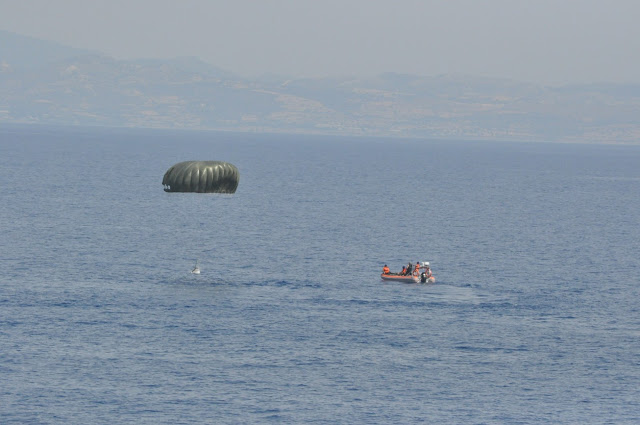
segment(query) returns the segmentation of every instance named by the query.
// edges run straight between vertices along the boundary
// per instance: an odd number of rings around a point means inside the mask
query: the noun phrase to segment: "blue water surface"
[[[150,423],[376,423],[637,424],[640,419],[640,146],[444,141],[4,125],[0,133],[0,423]],[[165,193],[161,183],[164,172],[176,162],[195,159],[228,161],[240,168],[240,184],[235,195]],[[408,262],[430,261],[437,280],[433,286],[382,282],[378,274],[386,263],[395,271]],[[188,273],[198,258],[202,275]]]

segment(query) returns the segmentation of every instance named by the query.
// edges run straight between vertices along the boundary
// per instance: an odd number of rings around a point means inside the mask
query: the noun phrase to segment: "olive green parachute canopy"
[[[237,168],[232,164],[220,161],[184,161],[176,164],[169,168],[164,175],[162,183],[165,191],[170,192],[224,193],[235,193],[239,180],[239,173]]]

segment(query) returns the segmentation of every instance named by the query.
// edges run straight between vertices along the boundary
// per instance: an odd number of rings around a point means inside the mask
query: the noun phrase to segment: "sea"
[[[139,129],[5,125],[0,126],[0,423],[5,424],[557,424],[639,424],[640,416],[640,146],[322,136]],[[237,165],[241,179],[236,194],[164,193],[161,179],[170,166],[184,160],[221,160]],[[386,263],[393,271],[416,261],[430,261],[435,284],[411,284],[382,281],[379,274]],[[201,275],[189,273],[197,260]]]

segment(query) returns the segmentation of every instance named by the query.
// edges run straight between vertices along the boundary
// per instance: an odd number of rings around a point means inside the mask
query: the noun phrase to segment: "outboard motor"
[[[426,272],[422,272],[420,276],[420,279],[421,283],[426,283],[427,281],[427,276]]]

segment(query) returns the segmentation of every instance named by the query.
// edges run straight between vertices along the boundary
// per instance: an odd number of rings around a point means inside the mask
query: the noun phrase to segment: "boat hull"
[[[420,283],[421,279],[420,276],[412,275],[406,276],[400,275],[386,274],[382,273],[381,276],[382,280],[399,282],[406,283]],[[426,283],[434,283],[436,279],[432,276],[426,279]]]
[[[400,282],[407,283],[419,283],[420,281],[420,277],[411,275],[406,276],[400,275],[396,275],[384,274],[384,273],[380,275],[383,280]]]

